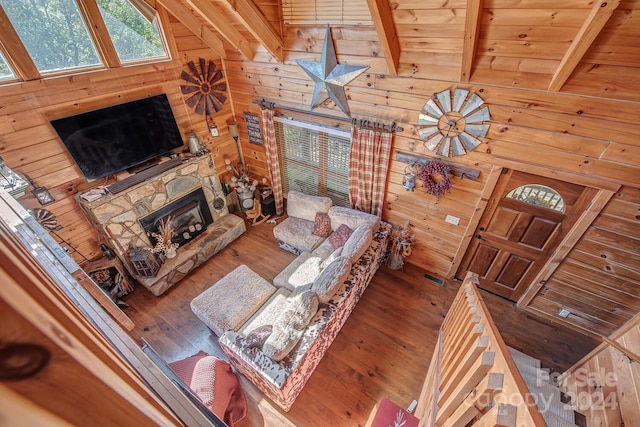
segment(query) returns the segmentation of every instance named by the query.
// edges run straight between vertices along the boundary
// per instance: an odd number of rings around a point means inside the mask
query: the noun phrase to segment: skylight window
[[[13,80],[17,79],[16,78],[15,74],[13,72],[10,68],[1,52],[0,54],[0,81]]]
[[[152,22],[147,21],[127,0],[98,0],[97,3],[106,26],[121,63],[148,59],[167,58],[167,56],[157,23],[157,19]]]
[[[0,0],[2,6],[13,26],[36,66],[41,74],[49,74],[64,71],[94,67],[103,65],[101,61],[76,2],[72,0]]]

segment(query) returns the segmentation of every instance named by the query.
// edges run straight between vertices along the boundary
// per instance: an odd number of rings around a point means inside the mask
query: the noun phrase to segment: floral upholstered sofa
[[[293,203],[304,203],[308,209],[325,208],[331,220],[330,235],[312,243],[313,250],[299,251],[300,255],[273,280],[277,291],[237,330],[226,330],[218,341],[234,367],[284,410],[288,411],[357,303],[379,267],[385,256],[391,233],[391,226],[372,215],[345,208],[333,209],[333,213],[324,201],[300,193],[293,196]],[[336,232],[347,221],[352,232],[345,240],[336,242]],[[298,228],[295,244],[305,239]],[[311,235],[315,226],[303,225]],[[279,338],[284,337],[287,342],[278,348]],[[290,209],[292,201],[290,193],[288,212],[297,212]],[[295,247],[291,242],[283,242],[288,246]],[[296,227],[303,223],[298,221]]]

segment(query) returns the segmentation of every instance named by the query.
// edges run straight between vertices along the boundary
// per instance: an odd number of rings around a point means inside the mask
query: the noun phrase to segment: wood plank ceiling
[[[640,0],[620,0],[606,1],[568,0],[561,2],[545,0],[366,0],[380,42],[377,56],[384,57],[387,67],[386,74],[412,75],[420,68],[421,76],[445,80],[501,85],[549,91],[557,91],[637,101],[639,92],[627,89],[637,84],[638,71],[629,68],[640,68]],[[251,61],[264,48],[276,62],[284,62],[281,15],[278,2],[271,0],[256,2],[248,0],[145,0],[151,5],[160,4],[224,58],[221,44],[230,46]],[[599,83],[594,85],[594,74]]]

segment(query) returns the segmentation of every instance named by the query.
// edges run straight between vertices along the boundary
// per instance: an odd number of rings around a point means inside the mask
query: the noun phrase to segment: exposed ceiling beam
[[[572,73],[603,28],[615,10],[620,5],[620,0],[599,1],[594,4],[588,16],[566,52],[548,87],[549,91],[559,91]]]
[[[11,67],[17,78],[27,81],[40,78],[40,73],[20,38],[11,24],[8,17],[0,4],[0,51],[2,51],[4,57]]]
[[[209,24],[215,28],[231,45],[242,53],[247,59],[253,59],[254,53],[250,46],[249,42],[238,32],[229,20],[225,18],[219,7],[207,0],[186,0],[189,5]]]
[[[159,4],[177,19],[195,35],[211,48],[214,52],[222,58],[226,58],[226,55],[222,40],[218,37],[205,25],[203,25],[199,18],[195,15],[178,0],[155,0]]]
[[[228,8],[244,26],[267,50],[278,62],[282,63],[284,59],[284,48],[282,39],[258,7],[250,0],[225,0],[223,2]]]
[[[462,63],[460,80],[464,82],[469,82],[473,63],[475,57],[480,26],[479,23],[483,6],[483,0],[467,0],[466,16],[465,21],[465,27],[462,56]]]
[[[384,55],[390,74],[397,75],[399,66],[400,48],[398,37],[391,13],[390,5],[388,0],[367,0],[370,13],[379,39],[384,51]]]

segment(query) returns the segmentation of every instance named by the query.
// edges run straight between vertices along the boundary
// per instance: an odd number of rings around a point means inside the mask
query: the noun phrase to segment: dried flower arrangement
[[[412,244],[416,242],[415,234],[410,230],[407,223],[405,227],[398,225],[393,227],[391,238],[391,252],[387,261],[387,267],[394,269],[399,269],[403,266],[405,257],[410,256],[412,252]]]
[[[256,188],[258,184],[257,180],[250,181],[248,167],[243,164],[239,164],[237,167],[233,165],[230,159],[225,159],[226,169],[233,174],[231,181],[231,187],[235,188],[239,192],[243,192],[249,190],[253,192]]]
[[[405,256],[410,256],[412,252],[412,244],[416,242],[416,238],[414,233],[410,230],[408,226],[404,227],[397,225],[393,228],[391,237],[392,245],[392,252],[396,254]]]
[[[147,233],[156,239],[156,244],[151,250],[152,253],[156,253],[163,252],[169,259],[171,254],[175,254],[175,251],[180,244],[172,242],[172,238],[175,232],[172,222],[172,216],[168,216],[168,217],[161,219],[159,224],[157,233],[153,232]]]
[[[418,175],[419,179],[421,179],[424,187],[428,193],[439,197],[446,192],[450,192],[452,185],[449,176],[450,172],[450,168],[440,160],[436,159],[429,162],[427,165],[423,166]]]

